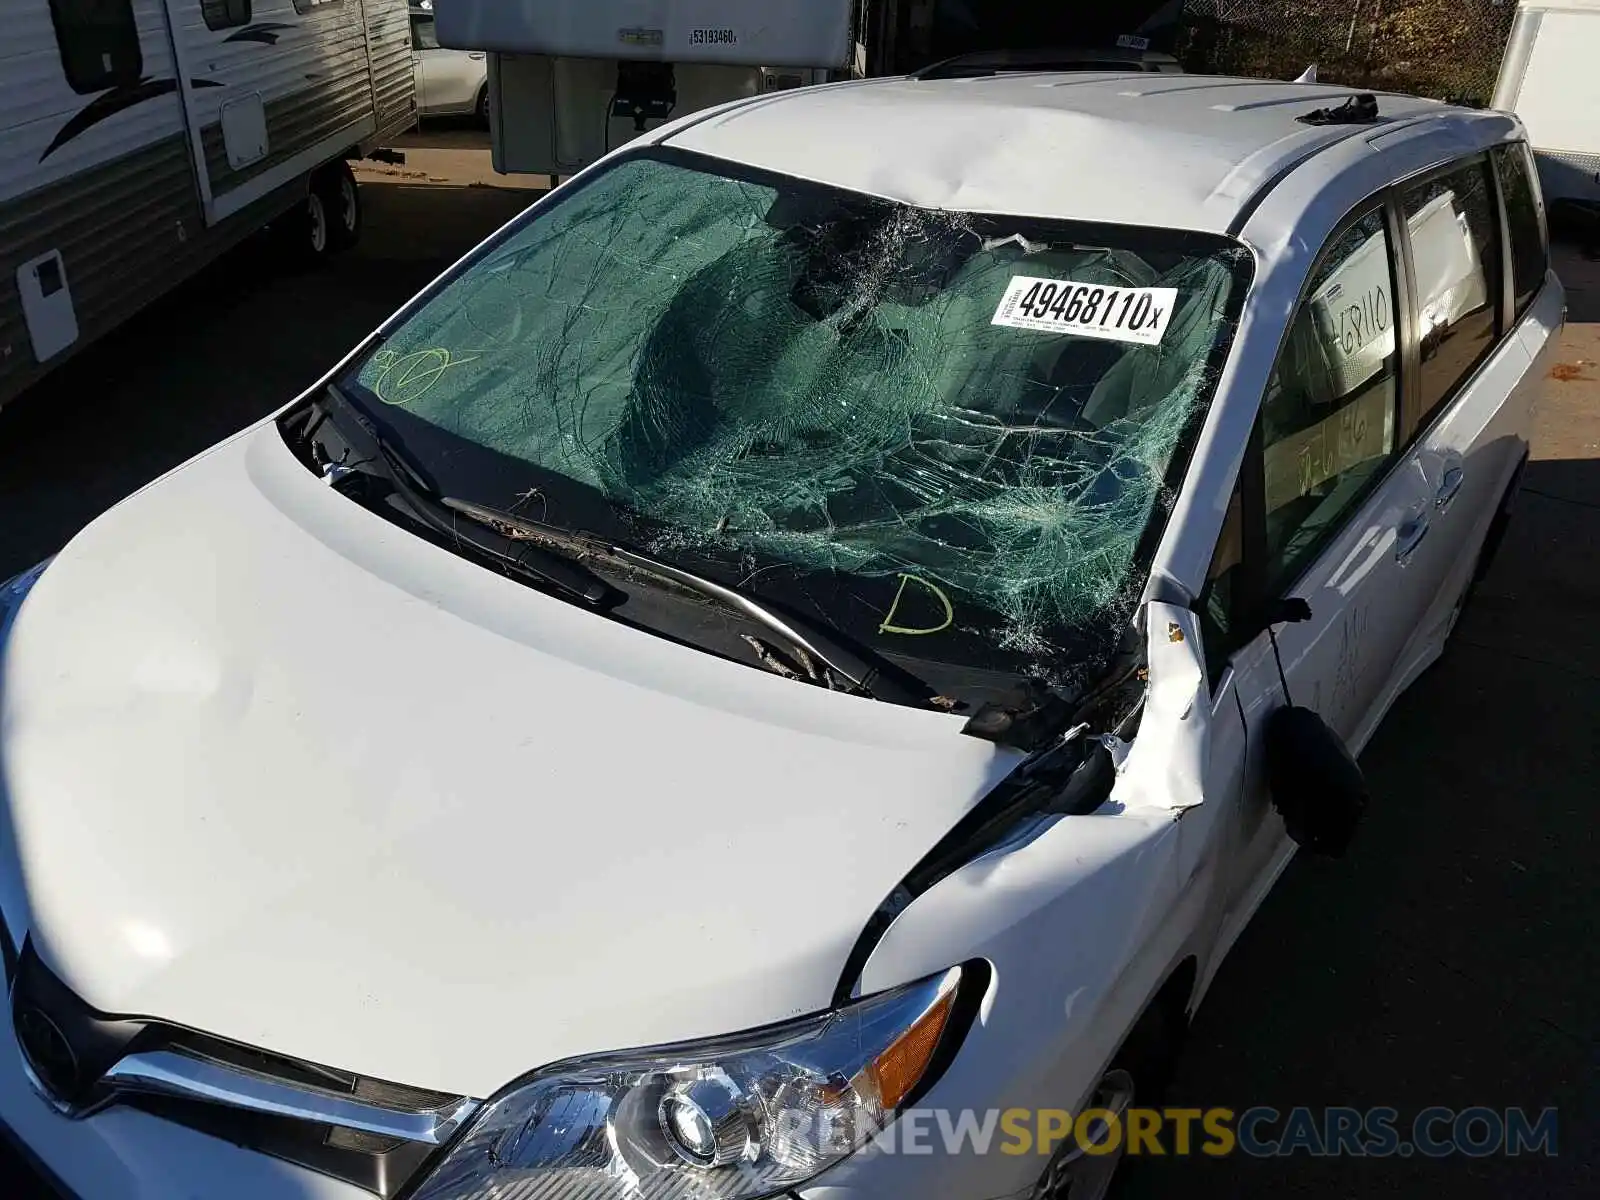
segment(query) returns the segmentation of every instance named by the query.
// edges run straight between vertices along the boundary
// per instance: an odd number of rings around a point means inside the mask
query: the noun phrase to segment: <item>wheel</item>
[[[1104,1153],[1090,1154],[1070,1139],[1061,1145],[1035,1187],[1031,1200],[1104,1200],[1114,1194],[1115,1176],[1127,1145],[1126,1113],[1137,1103],[1145,1108],[1158,1105],[1170,1082],[1189,1026],[1181,1006],[1169,996],[1158,997],[1140,1018],[1097,1085],[1083,1111],[1098,1109],[1113,1113],[1120,1126],[1115,1147]],[[1099,1145],[1110,1130],[1103,1124],[1093,1142]]]
[[[1073,1142],[1065,1143],[1052,1160],[1034,1191],[1034,1200],[1103,1200],[1110,1195],[1114,1178],[1125,1149],[1125,1134],[1119,1133],[1115,1149],[1105,1153],[1092,1154]],[[1134,1101],[1135,1087],[1133,1076],[1127,1070],[1113,1067],[1102,1077],[1085,1109],[1102,1109],[1113,1114],[1120,1124]],[[1096,1145],[1104,1144],[1100,1136],[1092,1139]],[[1102,1138],[1108,1127],[1101,1126]]]
[[[309,263],[319,262],[327,258],[330,252],[330,227],[325,196],[313,189],[285,224],[285,232],[296,257]]]
[[[486,83],[480,90],[475,106],[475,114],[480,124],[487,128],[491,123],[488,88]]]
[[[340,253],[353,247],[359,240],[362,228],[362,210],[359,186],[348,163],[339,159],[319,171],[312,179],[311,192],[313,198],[320,198],[323,222],[326,226],[327,253]]]

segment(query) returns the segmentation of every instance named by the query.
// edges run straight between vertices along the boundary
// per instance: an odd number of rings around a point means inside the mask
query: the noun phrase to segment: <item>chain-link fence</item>
[[[1476,105],[1490,104],[1515,8],[1515,0],[1184,0],[1177,50],[1190,71],[1292,79],[1315,63],[1320,81],[1415,94]]]

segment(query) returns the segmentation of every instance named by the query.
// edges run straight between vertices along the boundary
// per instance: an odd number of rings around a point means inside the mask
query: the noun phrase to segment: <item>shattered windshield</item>
[[[1136,601],[1173,484],[1228,347],[1251,266],[1247,251],[1225,238],[936,212],[665,151],[629,156],[588,182],[568,186],[480,254],[340,381],[386,423],[441,490],[555,525],[618,537],[721,581],[822,619],[878,652],[905,661],[1074,685],[1118,639]]]

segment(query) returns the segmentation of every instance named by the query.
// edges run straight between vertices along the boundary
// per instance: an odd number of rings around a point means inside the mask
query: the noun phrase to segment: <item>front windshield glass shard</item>
[[[659,149],[627,156],[589,181],[560,188],[544,207],[501,235],[344,377],[446,493],[648,547],[654,555],[819,616],[875,651],[910,662],[1074,685],[1114,648],[1135,604],[1175,481],[1226,354],[1251,272],[1248,251],[1223,237],[931,211]]]

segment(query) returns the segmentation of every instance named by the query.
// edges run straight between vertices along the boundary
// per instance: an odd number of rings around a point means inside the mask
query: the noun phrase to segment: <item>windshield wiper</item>
[[[934,695],[930,689],[891,664],[875,662],[846,644],[836,633],[814,622],[779,613],[749,595],[599,535],[562,529],[477,503],[446,496],[439,501],[449,509],[513,539],[562,542],[605,555],[641,573],[668,580],[714,601],[775,634],[801,655],[825,666],[860,692],[885,702],[928,707]]]
[[[440,495],[436,487],[399,450],[360,407],[334,385],[328,385],[327,391],[349,415],[374,446],[384,474],[421,518],[435,530],[459,542],[463,537],[453,517],[461,514]],[[464,539],[474,548],[504,562],[508,567],[574,595],[595,608],[612,608],[627,598],[624,594],[583,565],[543,547],[526,544],[526,539],[495,529],[508,543],[504,548],[487,545],[475,538]],[[481,527],[488,523],[475,521]]]

